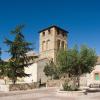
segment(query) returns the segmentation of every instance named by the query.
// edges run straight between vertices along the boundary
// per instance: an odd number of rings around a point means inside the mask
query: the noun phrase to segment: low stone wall
[[[84,75],[80,77],[80,85],[83,86],[87,86],[87,77]]]
[[[9,91],[9,85],[0,85],[0,91],[5,91],[5,92]]]
[[[10,84],[9,89],[9,91],[22,90],[27,90],[37,88],[39,87],[39,84],[37,83],[24,83],[20,84],[14,84],[16,85]]]
[[[67,79],[62,79],[58,80],[49,80],[46,82],[46,86],[49,87],[61,87],[62,85],[63,84],[64,84]],[[73,81],[71,80],[69,80],[70,84],[73,84]]]
[[[49,80],[48,82],[47,80],[46,87],[60,87],[61,85],[61,80]]]
[[[14,91],[23,90],[27,90],[37,88],[39,87],[39,84],[37,83],[19,83],[21,84],[17,84],[13,85],[15,84],[4,85],[0,85],[0,91]]]

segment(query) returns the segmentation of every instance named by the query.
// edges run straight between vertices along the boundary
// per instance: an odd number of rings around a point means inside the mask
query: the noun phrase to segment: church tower
[[[39,48],[40,52],[40,58],[44,58],[53,59],[54,63],[56,59],[55,60],[56,56],[56,54],[58,50],[62,48],[65,49],[67,48],[67,35],[68,31],[66,31],[63,29],[57,26],[53,25],[54,26],[51,26],[42,30],[38,33],[40,33],[40,44]]]

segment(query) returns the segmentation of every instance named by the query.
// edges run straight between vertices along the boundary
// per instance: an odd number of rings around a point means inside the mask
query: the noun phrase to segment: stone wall
[[[0,91],[4,91],[5,92],[9,91],[9,85],[7,85],[1,84],[0,87]]]
[[[46,59],[42,59],[37,62],[37,82],[41,81],[41,83],[46,83],[48,79],[49,78],[45,75],[44,71],[43,71],[46,65],[49,61],[49,60],[45,58]]]
[[[39,87],[39,84],[37,83],[24,83],[20,84],[14,84],[16,85],[10,84],[9,89],[9,91],[22,90],[27,90],[37,88]]]
[[[47,80],[46,87],[60,87],[61,85],[61,80],[49,80],[48,82]]]
[[[53,26],[48,28],[47,28],[44,30],[40,32],[40,45],[39,49],[40,53],[40,58],[52,58],[55,63],[56,60],[56,54],[58,49],[61,48],[66,48],[67,46],[67,33],[63,30],[57,27]],[[60,44],[58,42],[56,41],[60,41]],[[61,44],[64,43],[64,46]],[[57,45],[59,44],[59,46]]]
[[[77,81],[75,78],[71,79],[69,78],[65,79],[67,78],[63,78],[59,80],[48,80],[46,83],[46,87],[62,87],[62,85],[66,82],[68,82],[69,85],[75,86],[75,84]],[[82,80],[83,78],[82,76],[81,83],[80,81],[81,85],[80,83],[81,86],[85,86],[86,82],[82,82],[85,80]],[[84,78],[84,79],[85,79],[86,78]]]
[[[19,83],[21,84],[17,84],[13,85],[15,84],[4,85],[0,85],[0,91],[13,91],[26,90],[32,89],[39,88],[39,83]]]
[[[85,74],[81,76],[80,79],[80,86],[87,86],[87,74]]]

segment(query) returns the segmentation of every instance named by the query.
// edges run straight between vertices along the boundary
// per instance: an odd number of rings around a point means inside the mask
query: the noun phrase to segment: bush
[[[61,86],[63,86],[63,90],[66,91],[78,91],[78,88],[70,85],[69,86],[68,82],[66,82]]]
[[[66,81],[63,85],[63,90],[66,91],[71,91],[72,89],[71,90],[71,85],[68,85],[68,83]]]

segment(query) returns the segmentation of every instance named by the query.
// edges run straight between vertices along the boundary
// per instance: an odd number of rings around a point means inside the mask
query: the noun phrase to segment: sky
[[[3,52],[1,57],[3,58],[1,59],[5,59],[9,58],[10,55],[6,52],[4,52],[8,50],[8,45],[7,47],[5,43],[4,45],[4,39],[7,38],[12,40],[14,38],[13,37],[10,33],[10,31],[14,29],[16,26],[17,25],[21,24],[25,24],[25,27],[23,31],[26,40],[32,43],[33,43],[35,49],[33,49],[37,52],[39,52],[39,30],[40,30],[47,27],[51,25],[56,25],[68,31],[69,31],[68,38],[68,47],[71,48],[76,44],[79,46],[83,45],[83,44],[95,49],[98,56],[99,54],[100,56],[100,1],[98,0],[0,0],[0,47],[1,47]]]

